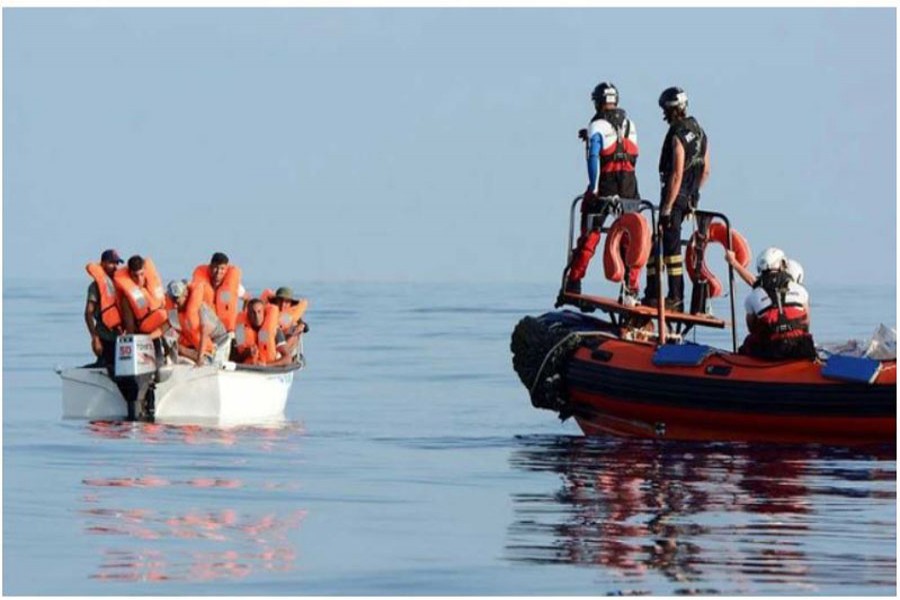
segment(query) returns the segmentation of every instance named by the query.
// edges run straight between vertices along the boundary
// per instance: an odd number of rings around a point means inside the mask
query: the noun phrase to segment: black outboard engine
[[[128,413],[127,421],[139,420],[152,422],[154,418],[155,402],[153,388],[157,378],[158,366],[157,345],[148,335],[138,334],[126,334],[118,337],[116,343],[114,373],[114,380],[126,402]]]

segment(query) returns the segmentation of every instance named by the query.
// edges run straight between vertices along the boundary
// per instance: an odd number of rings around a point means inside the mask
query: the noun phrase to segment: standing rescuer
[[[201,282],[207,284],[208,288],[207,296],[204,300],[214,308],[216,313],[229,333],[234,332],[238,315],[241,311],[240,300],[246,300],[246,292],[241,282],[241,269],[235,265],[230,265],[228,256],[222,252],[215,252],[211,258],[209,264],[198,265],[195,269],[192,276],[192,283]]]
[[[600,238],[600,230],[609,210],[609,205],[604,198],[614,196],[630,199],[635,199],[639,197],[635,168],[639,152],[636,128],[623,109],[618,107],[619,95],[617,88],[612,83],[602,82],[594,88],[591,96],[596,112],[588,127],[579,131],[579,137],[586,143],[586,157],[589,182],[581,204],[581,234],[569,265],[565,291],[572,293],[581,293],[581,283]],[[601,214],[600,219],[588,224],[588,214]]]
[[[699,204],[699,190],[708,178],[710,170],[708,142],[706,134],[694,117],[687,116],[688,97],[680,87],[671,87],[664,90],[659,99],[659,105],[664,114],[664,119],[670,126],[662,146],[659,165],[661,185],[660,224],[662,231],[663,260],[668,276],[667,308],[679,311],[683,309],[684,288],[683,265],[681,250],[681,228],[684,218]],[[658,247],[654,246],[651,260],[647,266],[647,285],[643,303],[652,306],[658,304],[658,279],[659,275],[654,257],[658,256]]]

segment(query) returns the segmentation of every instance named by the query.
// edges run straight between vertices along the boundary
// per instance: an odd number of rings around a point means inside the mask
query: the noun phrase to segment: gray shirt
[[[221,345],[229,336],[229,335],[222,322],[211,307],[205,304],[201,304],[200,311],[201,326],[208,329],[210,337],[214,344]]]

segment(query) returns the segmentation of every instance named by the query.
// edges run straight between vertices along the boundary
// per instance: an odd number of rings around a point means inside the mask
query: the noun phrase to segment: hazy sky
[[[896,281],[896,24],[895,9],[191,9],[3,9],[3,275],[75,276],[106,247],[153,256],[165,279],[183,275],[221,249],[254,280],[542,281],[558,278],[563,264],[570,202],[587,184],[583,149],[575,134],[591,117],[590,89],[601,80],[613,81],[637,127],[641,149],[638,172],[642,196],[658,202],[657,160],[666,128],[656,103],[661,89],[674,84],[686,88],[694,114],[709,134],[713,175],[702,194],[702,207],[726,212],[756,251],[778,244],[804,264],[808,279],[823,282]],[[598,259],[587,276],[599,279],[602,268]]]

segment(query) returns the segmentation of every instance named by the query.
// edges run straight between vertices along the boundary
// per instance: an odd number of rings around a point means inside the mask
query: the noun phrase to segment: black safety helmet
[[[684,90],[679,87],[674,86],[666,89],[660,95],[658,103],[663,110],[672,109],[678,109],[685,110],[688,105],[688,97]]]
[[[591,97],[595,105],[600,106],[608,103],[618,105],[619,95],[617,88],[611,83],[605,82],[601,82],[593,90]]]

